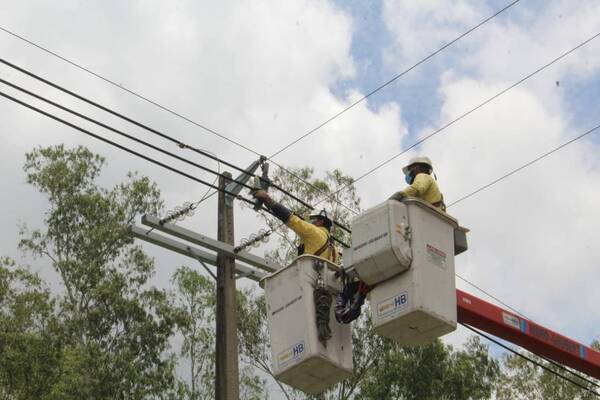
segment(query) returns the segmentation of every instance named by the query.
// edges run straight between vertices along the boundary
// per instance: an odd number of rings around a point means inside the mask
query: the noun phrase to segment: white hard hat
[[[409,162],[402,170],[405,175],[408,174],[408,171],[411,166],[417,164],[423,164],[428,165],[433,170],[433,166],[431,161],[429,157],[423,156],[417,156],[412,158],[411,158]]]
[[[333,223],[331,219],[330,219],[328,215],[327,210],[323,209],[316,214],[313,214],[308,217],[311,218],[321,218],[325,220],[325,226],[329,229],[330,229]]]

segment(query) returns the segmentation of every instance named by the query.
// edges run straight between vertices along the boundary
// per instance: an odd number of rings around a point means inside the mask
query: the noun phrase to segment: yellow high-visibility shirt
[[[401,191],[406,197],[417,197],[433,205],[443,200],[443,198],[436,181],[434,179],[431,175],[424,173],[418,173],[412,184]],[[442,208],[439,205],[438,208]]]
[[[316,226],[311,223],[305,221],[297,216],[292,214],[288,220],[286,225],[296,233],[304,247],[304,254],[311,254],[313,255],[327,243],[328,239],[328,232],[327,228],[320,226]],[[337,262],[337,255],[335,254],[335,250],[328,246],[327,246],[323,252],[318,256],[334,262]]]

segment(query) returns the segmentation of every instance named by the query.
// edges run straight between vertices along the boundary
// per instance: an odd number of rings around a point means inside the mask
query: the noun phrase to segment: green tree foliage
[[[215,333],[216,289],[214,281],[201,275],[196,271],[188,267],[183,266],[178,269],[172,278],[175,288],[175,304],[182,318],[179,327],[179,331],[184,339],[181,351],[182,361],[189,362],[190,383],[184,383],[185,389],[185,398],[192,400],[206,400],[214,398],[215,362]],[[254,369],[247,365],[242,364],[240,368],[240,398],[246,400],[260,400],[267,397],[264,380],[255,374]],[[253,317],[246,312],[247,293],[237,292],[238,312],[242,314],[239,320],[249,322]]]
[[[502,364],[502,375],[497,384],[497,400],[513,400],[525,398],[535,400],[580,400],[597,399],[598,396],[548,371],[543,369],[515,354],[508,354],[503,357]],[[596,382],[595,386],[564,370],[555,366],[532,354],[527,354],[527,357],[531,358],[555,372],[566,377],[595,392],[600,394],[599,381],[575,371],[577,375],[585,377],[589,381]],[[600,343],[596,341],[592,344],[593,348],[600,350]]]
[[[54,302],[39,277],[31,273],[25,268],[18,266],[11,259],[0,259],[0,399],[38,399],[49,393],[57,376],[56,365],[62,361],[61,347],[62,343],[58,321],[54,313]]]
[[[62,146],[37,149],[26,155],[25,170],[28,182],[48,198],[49,207],[45,214],[45,228],[31,231],[23,227],[20,248],[25,252],[48,261],[56,273],[64,291],[52,299],[47,292],[36,288],[34,277],[22,274],[14,279],[28,279],[27,290],[20,295],[37,293],[38,299],[31,315],[47,315],[46,324],[58,324],[58,339],[47,341],[48,351],[55,355],[53,372],[48,381],[39,383],[39,395],[31,398],[66,399],[133,399],[165,397],[176,388],[173,373],[174,359],[169,353],[169,341],[177,322],[177,313],[169,304],[166,292],[147,285],[154,272],[153,263],[127,233],[126,226],[142,213],[156,213],[161,207],[159,191],[148,179],[129,173],[127,181],[110,189],[100,188],[96,182],[105,160],[84,148],[66,149]],[[35,360],[28,355],[29,347],[16,356],[29,368],[35,368]],[[48,330],[41,325],[36,327],[34,336],[48,334]],[[18,392],[10,392],[7,398],[19,398]],[[19,291],[8,300],[16,301]]]
[[[431,344],[419,346],[399,346],[384,339],[386,350],[374,364],[360,385],[358,398],[371,399],[404,399],[408,400],[425,399],[480,399],[491,398],[499,370],[498,362],[488,356],[488,349],[475,336],[467,341],[463,350],[456,350],[438,340]]]
[[[214,364],[215,356],[215,337],[214,333],[215,321],[215,286],[213,282],[188,267],[179,267],[172,278],[175,288],[175,303],[182,317],[179,327],[179,331],[183,337],[183,344],[181,348],[180,355],[189,362],[190,383],[185,383],[187,397],[191,400],[210,399],[214,397],[214,388],[215,372]]]

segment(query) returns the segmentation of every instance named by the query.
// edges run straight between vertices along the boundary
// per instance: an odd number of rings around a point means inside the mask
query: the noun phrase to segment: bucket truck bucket
[[[351,326],[338,323],[334,316],[335,297],[342,290],[342,282],[340,276],[341,268],[320,257],[308,255],[301,255],[288,266],[265,277],[261,282],[265,290],[268,326],[270,336],[273,368],[276,379],[306,393],[318,393],[349,377],[352,372],[352,339]],[[332,298],[329,316],[329,326],[331,330],[331,338],[323,342],[318,339],[314,291],[318,285],[327,289],[331,294]]]
[[[352,225],[353,237],[351,249],[344,253],[344,266],[352,265],[360,278],[375,288],[368,294],[374,329],[377,333],[406,345],[427,343],[456,329],[457,314],[456,301],[454,255],[467,250],[466,229],[461,227],[453,217],[418,199],[409,198],[401,202],[391,200],[366,211],[354,220]]]

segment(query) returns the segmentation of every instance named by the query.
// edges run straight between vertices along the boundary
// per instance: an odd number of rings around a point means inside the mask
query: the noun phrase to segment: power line
[[[590,42],[599,36],[600,36],[600,32],[596,34],[563,53],[549,62],[512,84],[456,118],[445,124],[390,158],[382,162],[370,170],[364,173],[354,180],[353,183],[356,183],[389,163],[400,156],[451,126],[471,114],[483,107],[494,100],[547,68]],[[327,197],[329,197],[333,196],[339,192],[346,189],[349,185],[347,185]],[[326,197],[316,203],[315,206],[328,198]]]
[[[204,166],[177,155],[145,141],[135,137],[101,122],[60,104],[46,98],[17,85],[0,78],[0,82],[19,91],[62,110],[117,134],[150,148],[163,154],[167,155],[207,172],[217,176],[221,174],[220,173]],[[235,181],[239,184],[249,189],[253,189],[253,187],[244,183]]]
[[[109,79],[92,70],[81,65],[26,38],[0,26],[0,30],[61,60],[132,95],[206,131],[224,139],[256,155],[260,156],[260,154],[250,148],[228,138],[214,130],[183,115],[151,99]],[[73,95],[81,100],[98,107],[116,116],[121,117],[120,114],[111,112],[108,108],[87,100],[71,92],[63,90],[59,85],[39,80],[66,93]],[[303,179],[276,162],[272,160],[272,163],[306,185],[323,194],[322,190],[311,183]],[[203,151],[168,137],[163,138],[170,140],[182,148],[189,149],[208,157],[211,157]],[[286,192],[277,185],[272,184],[273,187],[283,192],[310,210],[315,208],[309,204],[304,202],[289,192]],[[6,62],[4,63],[38,80],[36,75],[10,63]],[[130,119],[125,119],[129,122],[145,129],[148,128]],[[334,202],[349,210],[354,211],[341,202],[334,200]],[[245,172],[238,167],[224,162],[224,164],[242,172]],[[335,224],[339,226],[344,230],[349,231],[348,228],[334,221]],[[150,128],[150,132],[161,134]],[[215,192],[207,197],[211,198]]]
[[[490,336],[485,334],[478,330],[464,323],[459,323],[463,326],[475,333],[483,337],[501,347],[520,357],[533,364],[558,377],[564,380],[569,382],[574,385],[599,397],[600,397],[600,394],[580,383],[575,381],[572,379],[558,373],[547,366],[521,353],[516,351],[508,346],[505,345],[499,341],[494,339]]]
[[[183,172],[124,146],[110,140],[102,137],[63,119],[0,91],[0,96],[4,97],[23,106],[39,113],[79,131],[143,159],[157,165],[183,176],[205,185],[218,191],[222,191],[242,201],[254,206],[254,201],[250,200],[226,190],[222,190],[213,184]],[[61,109],[98,125],[151,148],[162,153],[188,163],[209,172],[215,173],[214,171],[168,152],[113,128],[107,125],[76,112],[17,86],[0,79],[3,83],[27,93],[40,100],[45,101]],[[346,243],[335,237],[331,237],[336,241],[345,247],[349,247]],[[262,206],[261,210],[265,211],[274,216],[272,211]],[[253,189],[253,188],[245,184],[235,181],[241,185]]]
[[[142,100],[192,124],[239,147],[244,149],[258,156],[261,156],[257,152],[221,134],[216,131],[181,114],[168,107],[164,106],[153,100],[120,84],[97,73],[90,69],[85,67],[42,46],[5,28],[0,26],[0,30],[20,40],[45,52],[89,74]]]
[[[230,142],[258,156],[262,156],[258,152],[233,140],[202,124],[195,121],[188,117],[145,96],[111,80],[100,74],[50,50],[41,45],[34,42],[5,28],[0,26],[0,30],[65,62],[99,79],[136,97],[194,125],[212,134]],[[278,167],[305,184],[322,193],[322,191],[310,182],[306,181],[274,161],[271,161]],[[204,152],[189,145],[174,141],[178,146],[192,150],[208,157]],[[286,194],[298,201],[310,210],[315,209],[310,205],[303,202],[293,195],[289,193]],[[239,167],[226,164],[232,168],[242,171]],[[335,201],[340,205],[350,210],[350,208],[340,202]],[[281,188],[276,185],[272,186],[283,192]],[[55,88],[62,90],[57,84]],[[12,66],[12,64],[6,62],[6,65]],[[37,79],[33,74],[27,74]],[[128,121],[130,122],[138,125],[133,121]],[[346,227],[341,228],[346,230]],[[87,102],[84,98],[82,100]],[[117,114],[112,114],[118,116]]]
[[[576,141],[600,129],[600,125],[598,125],[593,128],[574,138],[558,146],[536,158],[517,168],[497,179],[464,196],[450,204],[448,208],[484,190],[506,178],[533,164]],[[460,279],[477,289],[519,315],[529,318],[522,313],[504,302],[495,296],[476,285],[458,274],[454,274]],[[540,357],[542,358],[556,367],[562,369],[587,382],[590,384],[600,388],[600,385],[592,381],[587,379],[557,363],[543,356]]]
[[[455,273],[456,277],[457,277],[475,288],[506,307],[514,312],[519,315],[523,317],[527,318],[524,314],[507,304],[498,298],[487,291],[485,290],[461,276],[457,273]]]
[[[64,87],[48,80],[32,72],[1,58],[0,63],[1,63],[41,82],[73,97],[132,124],[175,144],[180,148],[185,149],[189,149],[195,152],[246,174],[246,170],[233,164],[219,158],[209,152],[202,150],[180,141],[165,133],[159,131],[149,126],[124,115],[108,107],[102,105],[94,101]],[[314,209],[311,205],[305,202],[277,185],[272,186],[309,209]],[[262,179],[259,175],[251,175]]]
[[[484,20],[441,47],[437,50],[386,82],[382,84],[348,106],[336,114],[282,148],[269,157],[270,160],[295,144],[312,134],[351,109],[368,98],[394,82],[398,79],[435,56],[447,48],[474,31],[486,23],[513,6],[521,0],[515,0]]]
[[[448,208],[462,201],[467,199],[476,194],[488,188],[505,179],[527,167],[541,160],[546,157],[594,132],[600,129],[600,124],[591,129],[567,141],[521,166],[511,171],[489,183],[462,197],[448,205]]]
[[[49,86],[97,108],[154,134],[175,144],[181,148],[187,148],[202,155],[216,160],[216,157],[210,154],[186,144],[166,134],[122,114],[85,97],[60,85],[50,81],[32,72],[14,64],[0,57],[0,63],[1,63]],[[236,166],[222,160],[218,160],[228,166],[237,170],[244,172],[242,168]]]
[[[154,164],[171,171],[209,187],[223,192],[235,198],[250,204],[254,205],[254,201],[248,199],[224,189],[223,190],[212,184],[211,183],[193,176],[138,152],[135,151],[127,147],[105,138],[79,126],[65,120],[52,114],[0,91],[0,96],[1,96],[27,108],[72,128],[101,141],[111,145]]]

